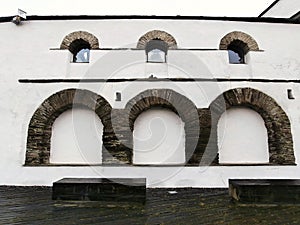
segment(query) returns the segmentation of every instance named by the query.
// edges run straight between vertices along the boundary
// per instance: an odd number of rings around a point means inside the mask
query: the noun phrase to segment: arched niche
[[[267,130],[265,126],[263,118],[259,114],[253,110],[248,108],[242,107],[232,107],[224,112],[220,118],[218,125],[218,138],[219,160],[219,164],[269,164],[268,139]]]
[[[52,127],[52,131],[50,151],[50,164],[102,164],[102,147],[103,125],[99,117],[91,110],[80,108],[73,108],[62,113],[55,121]]]
[[[191,101],[186,97],[170,89],[150,89],[140,93],[130,100],[126,105],[126,109],[128,117],[128,124],[129,128],[133,133],[135,121],[139,116],[139,115],[148,110],[156,107],[160,107],[171,111],[178,115],[183,122],[186,136],[185,137],[185,159],[187,165],[195,164],[199,163],[201,156],[199,153],[198,144],[200,133],[200,126],[198,110],[192,101]],[[129,156],[132,163],[132,152]],[[127,142],[132,144],[132,141]]]
[[[295,160],[292,135],[291,130],[290,121],[287,115],[274,99],[262,92],[258,90],[250,88],[236,88],[227,91],[220,95],[211,103],[209,108],[211,113],[212,119],[211,127],[212,131],[211,135],[212,143],[217,143],[217,125],[220,118],[224,111],[233,107],[245,107],[255,111],[263,118],[266,129],[267,129],[268,139],[269,164],[278,165],[295,165]],[[217,152],[217,145],[211,150],[215,149]]]
[[[133,164],[164,165],[181,164],[185,164],[185,136],[184,123],[177,114],[169,110],[158,107],[154,107],[140,114],[134,123],[133,138]]]
[[[28,128],[25,165],[36,166],[50,164],[49,157],[50,159],[50,151],[52,131],[52,127],[54,122],[61,114],[70,109],[75,108],[81,108],[88,109],[96,113],[103,125],[103,140],[111,133],[111,105],[101,96],[88,90],[78,89],[66,89],[56,93],[47,98],[37,109],[34,113],[30,121]]]

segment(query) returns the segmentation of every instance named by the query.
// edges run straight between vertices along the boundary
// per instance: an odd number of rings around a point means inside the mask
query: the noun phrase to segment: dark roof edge
[[[299,24],[299,22],[291,20],[287,18],[272,18],[264,17],[260,18],[256,17],[221,17],[199,16],[154,16],[132,15],[108,15],[104,16],[88,15],[72,15],[64,16],[66,15],[46,16],[39,16],[33,15],[35,16],[27,16],[27,20],[31,21],[36,20],[95,20],[99,20],[112,19],[110,20],[119,19],[157,19],[180,20],[197,20],[228,21],[247,22],[270,23],[280,23]],[[9,17],[0,17],[0,23],[9,22],[13,19],[13,15]]]
[[[292,20],[296,20],[300,18],[300,11],[294,14],[294,15],[289,18]]]
[[[280,0],[276,0],[272,3],[271,4],[271,5],[262,12],[258,17],[259,18],[260,18],[264,15],[277,4]]]

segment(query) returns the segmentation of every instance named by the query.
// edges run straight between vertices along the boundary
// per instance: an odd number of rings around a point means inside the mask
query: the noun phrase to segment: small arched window
[[[167,54],[168,48],[168,44],[163,41],[158,39],[155,39],[150,41],[146,44],[145,51],[146,49],[147,62],[158,63],[166,63]]]
[[[232,32],[231,32],[226,35],[221,39],[219,49],[222,50],[226,50],[228,51],[229,59],[229,63],[234,64],[246,64],[246,59],[245,61],[246,56],[249,51],[259,51],[259,48],[257,42],[249,35],[240,31],[234,31]]]
[[[249,52],[249,48],[248,48],[247,44],[242,41],[238,40],[234,40],[229,44],[227,48],[229,57],[229,63],[234,64],[244,64],[245,62],[245,55]]]
[[[90,50],[90,44],[82,39],[78,39],[74,41],[70,44],[69,51],[73,54],[73,58],[72,60],[73,62],[82,63],[87,63],[89,62]]]
[[[60,49],[68,49],[72,54],[72,62],[81,63],[88,63],[90,58],[90,50],[93,49],[98,49],[99,47],[99,43],[97,38],[92,34],[85,31],[77,31],[69,34],[64,38],[61,44]]]

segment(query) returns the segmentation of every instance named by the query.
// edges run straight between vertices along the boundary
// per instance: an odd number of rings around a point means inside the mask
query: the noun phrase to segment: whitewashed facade
[[[17,25],[4,19],[0,24],[1,48],[0,60],[1,92],[0,98],[1,106],[1,160],[0,185],[51,185],[55,181],[65,177],[147,177],[147,187],[228,187],[228,178],[299,178],[300,141],[297,137],[300,133],[300,78],[300,46],[297,42],[300,38],[299,24],[290,21],[255,19],[196,18],[114,17],[85,18],[81,17],[31,17]],[[269,163],[268,132],[276,132],[276,129],[271,131],[266,128],[261,117],[251,107],[239,106],[229,109],[236,112],[222,117],[222,127],[218,131],[218,139],[219,163],[212,165],[202,164],[201,157],[198,165],[184,166],[187,159],[185,153],[188,138],[184,130],[184,120],[160,104],[140,114],[133,125],[140,131],[133,131],[133,147],[133,162],[116,165],[102,162],[102,139],[103,125],[93,112],[83,109],[67,110],[53,122],[49,163],[26,163],[28,147],[28,132],[31,120],[36,111],[44,101],[54,94],[67,89],[78,89],[91,91],[104,98],[114,110],[124,110],[129,101],[144,91],[166,89],[176,92],[190,100],[198,110],[208,109],[212,102],[224,92],[244,88],[257,90],[274,100],[286,115],[290,123],[291,143],[291,150],[295,160],[282,165]],[[137,48],[138,40],[148,32],[158,30],[170,34],[176,41],[178,47],[168,50],[166,63],[147,63],[144,49]],[[61,44],[67,35],[79,31],[85,31],[96,37],[99,42],[99,48],[90,50],[90,63],[72,63],[72,53],[67,49],[61,49]],[[232,32],[242,32],[252,37],[258,45],[258,50],[250,50],[245,56],[245,64],[229,64],[228,50],[220,49],[221,38]],[[120,118],[120,116],[112,118],[112,127]],[[225,138],[232,138],[232,150],[228,142]],[[243,119],[234,119],[239,113]],[[118,92],[120,99],[116,100]],[[283,137],[278,133],[278,139]],[[220,137],[224,134],[224,140]]]

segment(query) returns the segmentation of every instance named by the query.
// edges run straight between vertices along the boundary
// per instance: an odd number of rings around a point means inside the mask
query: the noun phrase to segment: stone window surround
[[[232,31],[224,36],[221,40],[219,46],[219,50],[227,50],[230,43],[236,40],[243,42],[247,45],[245,55],[249,51],[259,51],[259,47],[257,43],[254,38],[247,34],[241,31]],[[177,42],[175,38],[170,34],[164,31],[158,30],[151,30],[146,33],[139,38],[136,49],[144,49],[149,41],[154,40],[162,40],[167,44],[169,49],[177,49]],[[76,40],[81,39],[89,44],[91,49],[99,49],[99,42],[97,37],[90,33],[86,31],[75,31],[65,36],[60,46],[60,49],[70,49],[70,45]]]
[[[123,164],[128,165],[132,165],[132,154],[134,121],[142,112],[153,107],[164,107],[174,112],[182,119],[185,124],[186,142],[186,166],[213,165],[218,165],[217,127],[218,121],[224,111],[229,108],[239,106],[251,108],[260,114],[265,122],[268,134],[269,154],[269,165],[295,165],[295,161],[290,122],[288,117],[279,105],[269,96],[255,89],[249,88],[236,88],[227,91],[217,97],[210,105],[208,109],[197,109],[193,102],[184,96],[170,89],[151,89],[141,92],[127,103],[125,109],[112,109],[109,103],[102,97],[88,90],[72,89],[63,90],[54,94],[45,100],[35,112],[29,124],[25,165],[31,166],[52,165],[49,163],[52,126],[56,118],[65,111],[74,107],[83,107],[95,111],[103,123],[103,165]]]
[[[92,34],[86,31],[75,31],[65,36],[60,46],[60,49],[70,49],[70,46],[74,41],[82,39],[84,41],[88,43],[89,43],[91,49],[98,49],[99,47],[99,42],[97,38]]]
[[[140,49],[145,49],[148,42],[154,40],[159,40],[163,41],[167,44],[169,49],[177,49],[177,43],[174,37],[170,34],[164,31],[158,30],[151,30],[153,31],[148,31],[147,33],[140,37],[139,41],[138,39],[137,48]]]
[[[222,50],[227,50],[229,45],[234,41],[240,41],[246,44],[246,49],[245,47],[244,52],[246,55],[248,51],[259,51],[259,47],[257,43],[254,38],[247,34],[243,32],[239,31],[234,31],[225,35],[221,40],[219,45],[219,49]]]
[[[72,107],[77,107],[89,109],[95,111],[98,116],[101,120],[103,125],[103,139],[110,131],[110,124],[111,106],[104,98],[88,90],[72,89],[66,89],[53,94],[42,103],[35,112],[30,121],[28,129],[26,157],[25,165],[49,165],[52,128],[52,126],[56,118],[66,111],[72,109]]]

